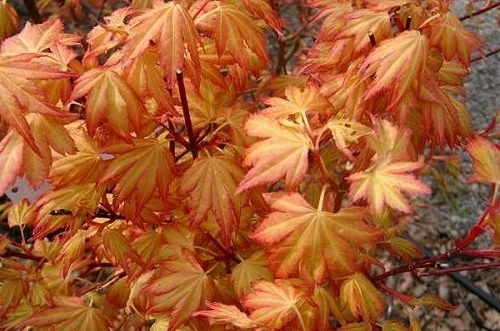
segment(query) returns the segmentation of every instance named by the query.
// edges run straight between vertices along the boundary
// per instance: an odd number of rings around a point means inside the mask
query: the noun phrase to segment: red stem
[[[462,250],[461,254],[474,257],[491,258],[500,258],[500,250],[490,250],[484,249],[486,250]]]
[[[187,95],[185,87],[184,82],[182,71],[176,69],[176,75],[181,101],[182,109],[189,141],[189,148],[192,154],[194,159],[196,159],[198,155],[196,148],[196,139],[194,135],[193,128],[190,115],[188,104]]]
[[[483,263],[472,265],[444,269],[438,270],[433,270],[425,272],[418,272],[417,274],[419,277],[437,275],[449,274],[450,273],[464,271],[482,269],[487,269],[491,268],[500,267],[500,261],[496,262],[488,263]]]
[[[460,16],[460,21],[464,21],[465,20],[481,14],[488,11],[500,6],[500,2],[498,2],[485,7],[481,9],[470,14],[465,15],[461,17]]]

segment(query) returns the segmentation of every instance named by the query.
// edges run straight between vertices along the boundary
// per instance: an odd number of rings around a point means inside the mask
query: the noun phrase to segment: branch
[[[481,14],[500,6],[500,2],[498,2],[493,4],[492,4],[485,7],[479,10],[463,16],[461,18],[460,16],[460,21],[464,21],[465,20]]]
[[[186,89],[185,88],[183,76],[182,71],[176,69],[176,75],[181,101],[182,108],[188,136],[189,142],[189,148],[192,154],[194,159],[196,159],[198,155],[196,148],[196,140],[194,134],[188,105]]]
[[[500,267],[500,261],[496,262],[488,263],[483,263],[471,265],[456,267],[452,268],[448,268],[437,270],[432,270],[424,272],[417,272],[417,276],[419,277],[437,275],[449,274],[450,273],[464,271],[482,269],[488,269],[498,267]]]

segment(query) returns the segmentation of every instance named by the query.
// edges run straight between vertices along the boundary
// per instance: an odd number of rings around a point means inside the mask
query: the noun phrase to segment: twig
[[[460,21],[464,21],[465,20],[481,14],[488,11],[500,6],[500,2],[499,2],[492,4],[481,9],[472,13],[460,17]]]
[[[97,284],[94,286],[78,294],[81,296],[87,293],[92,292],[99,292],[110,286],[120,279],[121,278],[125,277],[126,275],[125,271],[122,271],[109,278],[109,279],[102,283]]]
[[[196,147],[196,140],[194,134],[188,105],[186,89],[184,83],[183,75],[181,70],[176,70],[176,75],[181,101],[182,109],[189,141],[189,148],[192,154],[194,159],[196,159],[198,155]]]
[[[488,57],[496,54],[500,52],[500,48],[498,48],[494,50],[487,53],[483,56],[471,59],[471,63],[484,59]]]

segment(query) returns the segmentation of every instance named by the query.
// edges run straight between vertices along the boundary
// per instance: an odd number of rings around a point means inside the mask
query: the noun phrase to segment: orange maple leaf
[[[206,306],[210,310],[202,310],[195,313],[194,316],[203,316],[209,319],[211,325],[221,323],[227,324],[231,324],[239,328],[244,329],[250,329],[260,326],[252,320],[243,312],[239,310],[236,306],[232,305],[227,305],[216,302],[207,302]]]
[[[341,305],[344,307],[348,307],[352,314],[357,317],[361,317],[366,321],[371,321],[377,319],[382,314],[384,307],[383,299],[380,293],[365,275],[361,273],[355,273],[343,282],[341,286],[340,293]]]
[[[313,145],[311,141],[302,130],[294,128],[287,128],[279,124],[277,120],[266,117],[262,115],[253,115],[248,120],[245,126],[247,133],[252,136],[266,138],[266,140],[255,143],[247,150],[246,157],[244,161],[245,166],[253,165],[253,167],[246,175],[238,187],[237,194],[254,186],[275,182],[284,177],[287,189],[292,190],[297,187],[307,171],[308,165],[308,154]]]
[[[87,95],[86,106],[86,123],[89,133],[93,136],[99,124],[107,122],[110,126],[119,136],[128,141],[131,139],[129,135],[131,131],[139,132],[141,129],[141,120],[146,111],[141,101],[129,85],[115,72],[115,71],[98,68],[88,71],[78,78],[70,99],[74,101]]]
[[[467,145],[467,149],[473,160],[474,175],[468,181],[475,182],[490,183],[500,186],[500,149],[495,145],[484,138],[477,136]]]
[[[155,1],[152,9],[148,9],[138,16],[134,17],[130,23],[132,29],[124,47],[124,51],[128,58],[133,59],[143,53],[150,45],[150,41],[157,41],[158,48],[165,51],[159,52],[159,60],[165,71],[165,80],[169,88],[173,87],[176,80],[176,70],[184,68],[186,48],[189,52],[190,59],[194,62],[196,68],[200,68],[197,46],[199,39],[198,33],[191,17],[188,12],[184,9],[183,4],[173,1],[166,3],[159,1]]]
[[[208,29],[215,39],[217,53],[220,58],[226,51],[233,56],[236,61],[245,69],[250,69],[250,64],[247,48],[253,51],[262,62],[266,62],[268,57],[265,48],[265,40],[264,35],[260,30],[256,23],[246,14],[233,5],[227,4],[222,5],[218,4],[205,13],[198,16],[194,22],[202,28]]]
[[[108,330],[111,326],[111,322],[104,314],[100,308],[92,308],[85,304],[82,299],[75,297],[54,297],[55,307],[44,309],[34,314],[18,326],[23,329],[28,326],[43,327],[52,327],[61,330]]]
[[[12,5],[6,2],[0,2],[0,42],[1,42],[8,37],[15,33],[19,22],[19,17],[17,13]]]
[[[189,205],[192,210],[191,215],[193,225],[198,225],[206,219],[209,212],[213,213],[217,221],[221,235],[225,244],[229,246],[231,241],[231,237],[238,227],[239,221],[239,215],[243,197],[240,195],[236,196],[235,192],[238,184],[243,177],[243,171],[239,165],[235,163],[230,155],[218,154],[211,156],[204,156],[197,158],[191,167],[185,172],[180,181],[180,193],[185,195],[190,193]]]
[[[328,271],[332,277],[343,276],[350,274],[356,269],[354,244],[368,243],[376,241],[381,234],[362,221],[365,213],[365,208],[354,207],[341,209],[338,213],[333,213],[322,210],[322,206],[325,190],[323,190],[318,208],[313,208],[299,193],[272,193],[264,194],[264,198],[273,210],[256,229],[252,236],[254,240],[263,245],[269,254],[270,265],[277,277],[284,278],[301,273],[301,278],[320,283],[323,279],[328,277]]]
[[[371,98],[385,90],[390,92],[390,101],[389,108],[394,107],[397,103],[413,85],[415,81],[421,81],[426,62],[428,46],[428,39],[417,31],[413,30],[404,32],[391,39],[383,41],[371,52],[365,60],[361,68],[364,73],[365,77],[369,77],[375,73],[375,78],[366,93],[364,99],[367,100]]]
[[[114,156],[106,170],[104,175],[101,179],[100,183],[116,182],[114,203],[118,204],[129,198],[136,198],[137,206],[138,211],[152,196],[156,190],[166,201],[174,167],[174,161],[169,149],[169,142],[161,136],[156,139],[155,138],[141,139],[132,139],[134,145],[130,145],[125,143],[117,143],[102,150]]]
[[[308,292],[304,289],[299,287],[295,287],[283,280],[277,280],[276,283],[265,281],[258,281],[253,284],[253,289],[244,299],[242,303],[245,308],[251,311],[250,319],[258,323],[273,329],[280,329],[297,319],[303,331],[307,330],[304,319],[306,312]]]
[[[183,248],[183,255],[177,259],[170,260],[163,264],[162,274],[151,282],[145,289],[145,293],[156,295],[154,296],[152,305],[149,310],[152,313],[167,311],[171,311],[171,319],[168,327],[168,331],[175,330],[189,319],[195,311],[203,307],[205,301],[210,301],[214,293],[214,289],[211,278],[207,274],[196,259],[193,253]]]

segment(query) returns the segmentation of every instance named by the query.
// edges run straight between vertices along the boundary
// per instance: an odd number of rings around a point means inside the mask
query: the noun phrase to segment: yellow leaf
[[[32,316],[19,325],[20,329],[28,326],[41,327],[52,327],[58,330],[108,330],[111,326],[111,322],[100,309],[88,307],[88,306],[84,304],[80,298],[72,297],[65,297],[55,299],[56,307],[45,309],[32,315]]]
[[[490,183],[500,185],[500,149],[495,145],[484,138],[477,136],[467,145],[467,149],[473,160],[474,175],[468,181],[475,182]]]
[[[208,318],[211,324],[217,324],[221,323],[226,324],[230,324],[242,329],[249,329],[257,327],[258,325],[244,313],[239,310],[236,306],[231,305],[227,305],[216,302],[208,302],[206,305],[209,310],[202,310],[195,313],[194,316],[202,316]]]
[[[268,267],[268,262],[265,253],[262,251],[257,251],[248,258],[244,260],[233,268],[231,274],[231,282],[237,295],[241,297],[249,293],[250,292],[252,283],[258,280],[265,280],[269,281],[273,280],[272,274]]]
[[[352,245],[372,242],[376,241],[380,234],[362,221],[365,212],[364,208],[354,207],[341,209],[338,213],[333,213],[322,210],[322,198],[317,209],[308,204],[300,194],[268,193],[263,196],[273,210],[256,229],[251,238],[264,245],[269,254],[270,265],[278,278],[285,278],[300,273],[301,278],[319,283],[325,278],[349,275],[355,271],[356,267],[355,249]]]
[[[9,208],[8,221],[9,227],[18,226],[22,228],[27,225],[31,225],[35,218],[35,215],[30,205],[28,199],[24,198]]]
[[[131,266],[130,262],[134,262],[143,267],[144,263],[140,256],[130,244],[128,240],[117,230],[109,228],[105,229],[102,235],[103,244],[105,248],[117,261],[120,266],[124,269],[127,274],[130,274],[131,270]]]
[[[364,274],[360,273],[355,273],[342,283],[340,291],[340,295],[342,307],[348,307],[351,313],[358,318],[362,318],[366,321],[373,321],[380,317],[384,309],[384,304],[382,296],[372,283],[368,280]]]

